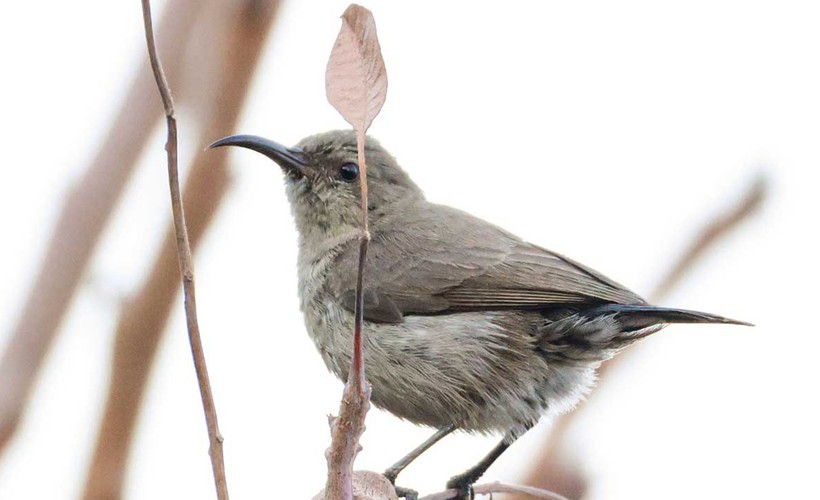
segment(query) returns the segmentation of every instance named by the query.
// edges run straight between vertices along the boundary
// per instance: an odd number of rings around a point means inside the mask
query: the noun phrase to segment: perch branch
[[[497,482],[488,483],[474,486],[473,490],[476,495],[491,495],[495,493],[513,493],[522,495],[525,498],[533,498],[551,500],[569,500],[561,495],[547,490],[526,486],[507,484],[496,481]],[[458,494],[458,490],[454,489],[449,489],[441,492],[422,497],[418,500],[446,500],[452,498],[456,498]]]
[[[325,491],[327,499],[353,499],[352,481],[354,460],[360,448],[359,441],[365,427],[365,418],[368,410],[371,390],[365,379],[365,374],[362,350],[363,296],[363,275],[370,235],[367,218],[367,191],[366,168],[364,153],[364,141],[362,132],[358,149],[358,159],[360,170],[361,202],[361,228],[354,317],[354,343],[351,367],[344,389],[338,417],[331,422],[332,447],[327,451],[328,475]]]

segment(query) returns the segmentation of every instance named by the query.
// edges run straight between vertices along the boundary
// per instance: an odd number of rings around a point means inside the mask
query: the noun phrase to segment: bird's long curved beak
[[[304,168],[308,166],[304,153],[300,148],[288,148],[278,143],[258,136],[250,135],[235,135],[220,139],[210,144],[209,148],[213,148],[227,146],[236,146],[246,148],[261,153],[276,162],[284,171],[304,175]]]

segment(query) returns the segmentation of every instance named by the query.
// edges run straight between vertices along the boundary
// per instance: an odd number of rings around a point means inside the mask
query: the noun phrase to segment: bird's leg
[[[429,438],[398,461],[384,472],[384,476],[393,484],[400,473],[417,458],[436,443],[456,429],[456,425],[450,424],[439,429]]]
[[[447,483],[446,487],[449,489],[456,489],[459,491],[456,497],[459,500],[471,500],[473,496],[472,486],[500,456],[520,435],[510,432],[480,461],[475,465],[466,471],[451,478]]]
[[[490,466],[510,445],[506,440],[502,440],[493,450],[474,466],[462,473],[451,478],[447,483],[447,489],[457,489],[458,493],[455,498],[459,500],[471,500],[473,497],[472,486],[486,471]]]

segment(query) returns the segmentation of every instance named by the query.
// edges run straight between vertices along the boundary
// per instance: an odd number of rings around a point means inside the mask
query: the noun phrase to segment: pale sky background
[[[395,2],[365,2],[375,15],[390,81],[387,102],[371,130],[435,201],[464,208],[539,244],[568,255],[646,295],[704,221],[730,205],[757,171],[764,170],[773,181],[768,205],[698,266],[665,304],[708,311],[754,322],[758,327],[675,326],[640,344],[638,355],[603,386],[572,433],[571,443],[593,480],[592,499],[815,498],[820,432],[816,382],[820,334],[817,323],[820,101],[820,4],[788,1]],[[278,168],[261,156],[238,151],[232,156],[233,188],[196,257],[200,319],[222,430],[232,499],[309,498],[323,485],[328,432],[325,414],[336,412],[342,385],[327,373],[304,330],[296,298],[295,235]],[[5,239],[0,248],[0,343],[3,347],[38,265],[64,195],[89,162],[145,52],[139,2],[91,0],[84,2],[6,2],[0,17],[0,139],[6,182],[0,183],[0,214]],[[139,285],[170,215],[162,141],[160,128],[114,217],[51,353],[18,436],[0,459],[0,499],[75,499],[80,493],[95,436],[109,370],[112,335],[121,304]],[[154,370],[126,483],[126,499],[214,498],[205,427],[179,302]],[[325,100],[323,72],[346,1],[286,1],[267,47],[238,132],[260,134],[290,145],[308,134],[346,125]],[[485,454],[496,439],[461,435],[448,437],[403,474],[400,482],[430,493]],[[432,432],[375,410],[370,415],[356,467],[381,471]],[[549,432],[544,421],[503,456],[485,478],[516,481]],[[191,109],[179,110],[182,145],[196,140]],[[182,165],[192,157],[183,147]]]

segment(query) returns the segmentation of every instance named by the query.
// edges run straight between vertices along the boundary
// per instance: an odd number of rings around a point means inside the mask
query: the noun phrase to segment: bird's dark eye
[[[342,179],[347,182],[353,182],[358,178],[359,174],[359,168],[357,164],[353,163],[346,163],[341,166],[339,172]]]

